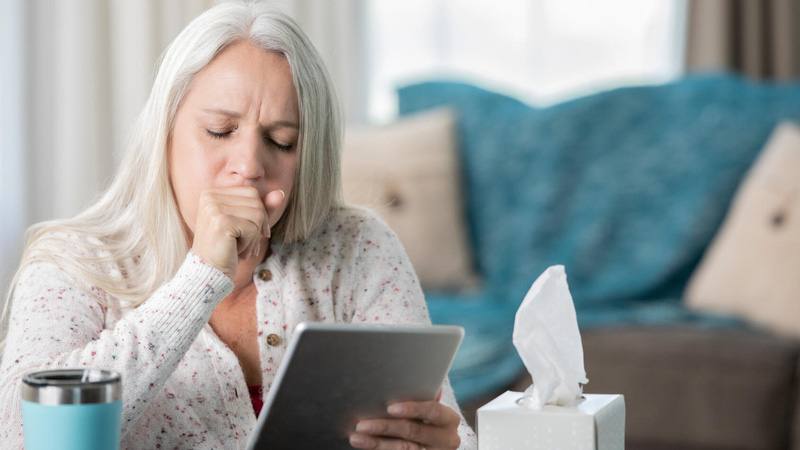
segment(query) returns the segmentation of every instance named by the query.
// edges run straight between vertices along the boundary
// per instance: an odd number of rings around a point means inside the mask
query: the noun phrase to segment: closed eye
[[[270,143],[282,151],[286,152],[291,151],[294,145],[292,144],[282,144],[278,142],[267,136],[266,135],[265,140],[269,143]]]
[[[295,144],[283,144],[278,142],[267,136],[263,137],[269,144],[273,145],[279,149],[283,151],[291,151]],[[212,130],[207,130],[206,130],[209,136],[215,139],[224,139],[229,137],[232,131],[217,132]]]
[[[229,136],[232,131],[218,132],[217,132],[210,130],[206,130],[209,135],[213,138],[218,139],[223,139]]]

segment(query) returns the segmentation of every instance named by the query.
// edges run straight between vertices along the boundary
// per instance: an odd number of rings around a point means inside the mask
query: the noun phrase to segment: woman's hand
[[[269,215],[284,201],[285,193],[281,190],[271,191],[262,198],[255,187],[242,186],[204,190],[200,196],[191,251],[233,279],[239,259],[245,259],[260,252],[263,239],[270,237],[270,229],[277,221],[277,214]]]
[[[385,450],[422,450],[457,449],[460,444],[460,438],[457,432],[460,421],[460,415],[452,409],[440,403],[438,400],[421,402],[408,402],[396,403],[389,406],[387,412],[395,418],[387,419],[368,419],[359,421],[356,427],[356,433],[351,434],[350,443],[354,448]]]

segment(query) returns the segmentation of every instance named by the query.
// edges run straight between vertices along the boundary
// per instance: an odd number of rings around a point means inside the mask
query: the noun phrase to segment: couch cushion
[[[738,191],[726,220],[690,281],[686,296],[687,304],[693,308],[706,311],[736,314],[777,333],[800,337],[800,227],[800,131],[799,127],[785,122],[777,128]]]
[[[342,157],[342,182],[345,201],[373,208],[397,234],[406,249],[424,288],[430,290],[463,290],[474,286],[477,278],[473,270],[472,253],[468,245],[463,211],[458,159],[455,136],[455,119],[451,110],[443,108],[403,119],[386,126],[351,128],[347,130]]]
[[[789,445],[791,421],[796,402],[795,393],[795,372],[798,362],[798,342],[748,330],[699,328],[686,326],[670,327],[623,327],[583,332],[585,364],[589,381],[585,391],[591,393],[621,393],[625,395],[627,414],[626,428],[628,448],[655,448],[660,445],[672,448],[786,449]]]

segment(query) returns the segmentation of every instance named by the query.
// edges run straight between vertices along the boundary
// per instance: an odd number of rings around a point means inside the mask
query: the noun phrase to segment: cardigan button
[[[263,281],[270,281],[272,278],[272,274],[270,270],[266,269],[261,269],[258,273],[258,277]]]
[[[267,341],[268,345],[272,346],[276,346],[280,345],[282,338],[276,334],[272,333],[267,336]]]

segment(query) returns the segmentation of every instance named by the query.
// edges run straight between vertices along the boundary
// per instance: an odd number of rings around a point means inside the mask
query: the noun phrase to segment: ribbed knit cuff
[[[157,336],[162,336],[175,347],[179,347],[187,340],[193,341],[201,329],[209,319],[217,304],[233,290],[234,284],[231,279],[218,269],[204,262],[196,254],[189,252],[183,263],[172,279],[158,290],[155,295],[139,308],[152,317],[154,330]]]

